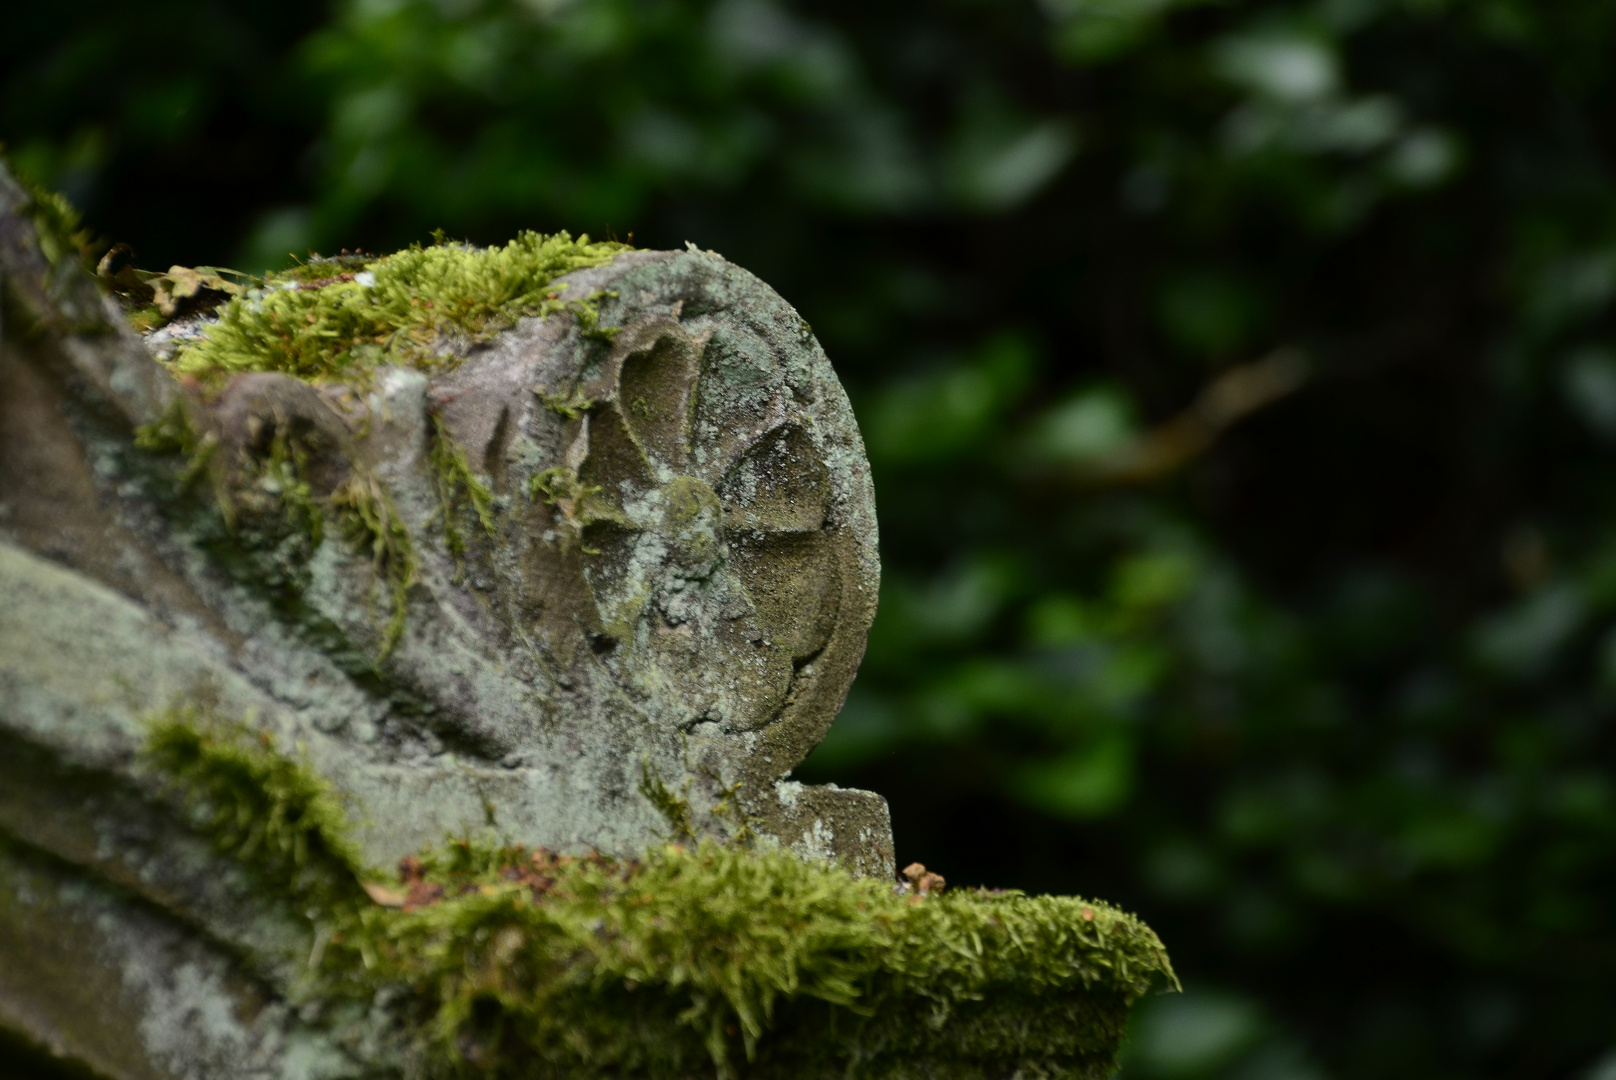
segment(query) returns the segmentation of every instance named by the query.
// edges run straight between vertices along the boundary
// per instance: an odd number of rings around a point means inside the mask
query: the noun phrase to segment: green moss
[[[720,777],[709,772],[708,776],[719,789],[720,796],[714,804],[710,812],[715,819],[728,822],[735,828],[728,841],[732,845],[751,845],[757,837],[752,825],[756,819],[747,815],[739,797],[744,781],[738,781],[726,786]]]
[[[136,333],[144,335],[159,328],[169,321],[155,304],[133,304],[125,308],[125,319]]]
[[[574,468],[563,466],[547,468],[533,476],[529,483],[529,497],[535,500],[541,499],[560,510],[563,533],[568,543],[577,543],[583,552],[594,555],[600,552],[583,544],[583,532],[588,526],[605,522],[626,523],[623,513],[599,497],[601,486],[584,484]]]
[[[83,225],[82,217],[65,196],[34,182],[25,175],[18,174],[18,178],[28,196],[29,202],[21,211],[32,218],[42,254],[53,269],[59,269],[68,263],[77,263],[85,270],[90,269],[91,234]]]
[[[498,531],[492,515],[493,496],[490,489],[474,473],[463,450],[446,430],[440,418],[434,415],[432,419],[432,440],[430,450],[430,461],[437,485],[443,518],[445,541],[448,550],[458,558],[465,553],[465,541],[456,524],[454,515],[462,492],[469,502],[483,530],[491,537]]]
[[[0,319],[5,321],[4,331],[25,338],[41,332],[99,335],[111,328],[93,292],[84,289],[83,276],[93,267],[92,238],[78,212],[64,196],[41,185],[23,172],[12,172],[24,196],[16,209],[20,217],[32,223],[32,237],[45,263],[40,283],[44,295],[36,295],[20,281],[7,283],[0,274]],[[0,144],[0,169],[9,165]]]
[[[606,262],[628,246],[526,232],[502,247],[480,249],[443,240],[380,258],[358,255],[313,260],[244,287],[211,268],[171,268],[167,275],[137,274],[143,295],[156,295],[160,318],[174,314],[175,304],[205,289],[227,299],[201,339],[179,346],[167,366],[212,385],[237,372],[270,371],[313,381],[339,378],[362,384],[371,369],[382,364],[406,364],[432,370],[453,366],[457,358],[437,352],[446,343],[486,337],[524,316],[571,312],[585,336],[609,340],[616,330],[600,326],[599,301],[616,295],[604,291],[566,302],[557,275]],[[385,484],[361,470],[323,502],[313,497],[300,447],[290,443],[272,445],[268,460],[233,482],[251,484],[252,490],[229,491],[222,470],[208,468],[217,440],[197,436],[181,409],[140,431],[136,445],[151,452],[184,454],[186,461],[178,486],[184,492],[206,471],[214,475],[214,498],[229,533],[238,541],[238,502],[261,503],[266,495],[278,502],[279,516],[318,547],[322,534],[322,509],[334,510],[349,538],[368,550],[391,593],[391,607],[380,653],[385,658],[403,634],[409,589],[418,577],[417,543],[401,521]],[[488,535],[496,533],[491,490],[472,470],[464,454],[434,417],[430,461],[442,505],[445,545],[458,560],[467,548],[455,516],[463,497]]]
[[[591,243],[586,235],[575,240],[565,232],[547,236],[527,231],[502,247],[482,248],[443,242],[410,248],[383,258],[325,267],[312,263],[268,278],[259,286],[225,304],[203,338],[177,350],[170,364],[177,371],[206,379],[244,371],[275,371],[310,380],[352,378],[381,363],[403,363],[431,370],[456,362],[433,351],[443,336],[458,333],[480,338],[512,325],[518,317],[572,310],[586,330],[601,334],[596,296],[568,304],[551,282],[564,273],[605,262],[628,248],[617,243]]]
[[[135,430],[135,445],[140,449],[155,453],[178,453],[190,457],[196,453],[199,439],[182,400],[177,396],[158,419]]]
[[[659,770],[647,759],[642,759],[639,791],[662,815],[670,830],[669,839],[676,841],[695,840],[696,834],[692,812],[688,800],[688,781],[685,794],[677,794],[668,788]]]
[[[581,336],[585,339],[608,342],[613,341],[620,331],[620,327],[610,327],[601,325],[598,303],[602,299],[617,298],[618,294],[614,291],[601,290],[593,293],[579,301],[569,302],[565,308],[574,314],[579,326]]]
[[[621,515],[602,500],[596,498],[603,489],[598,485],[585,485],[572,467],[558,466],[542,470],[530,479],[529,494],[534,500],[543,499],[550,505],[559,507],[568,521],[580,527],[606,520],[617,520]]]
[[[575,858],[463,839],[401,865],[398,889],[380,887],[362,869],[339,803],[322,779],[242,726],[214,723],[186,710],[154,722],[150,761],[190,794],[220,846],[259,875],[266,893],[312,914],[318,925],[306,993],[363,1002],[388,991],[411,1026],[428,1075],[499,1077],[865,1076],[870,1077],[1108,1076],[1132,1000],[1174,977],[1161,943],[1140,921],[1105,905],[1076,899],[965,891],[925,897],[785,853],[703,844],[656,848],[637,860]]]
[[[223,472],[213,466],[220,442],[214,433],[199,434],[183,398],[177,396],[157,420],[135,429],[135,447],[150,454],[171,456],[179,460],[173,474],[172,495],[184,497],[204,478],[209,481],[209,491],[227,529],[234,529],[236,502],[224,480]]]
[[[351,275],[364,270],[376,258],[367,254],[345,252],[341,255],[328,257],[315,255],[307,261],[298,260],[293,267],[268,275],[267,281],[279,283],[294,282],[305,285],[316,285],[333,283],[343,279],[343,275]],[[435,234],[435,242],[444,243],[445,237]]]
[[[332,493],[330,502],[340,515],[350,541],[370,553],[376,573],[391,587],[391,614],[385,629],[379,659],[384,659],[393,649],[402,635],[406,617],[408,589],[418,581],[418,561],[412,536],[399,515],[390,493],[380,479],[367,471],[357,471]]]
[[[353,463],[350,476],[328,496],[318,496],[310,479],[310,461],[317,449],[292,430],[278,429],[262,451],[245,457],[233,472],[214,466],[220,443],[212,432],[199,436],[183,400],[176,400],[159,419],[136,430],[135,443],[144,452],[172,457],[173,496],[191,511],[217,512],[217,519],[192,518],[190,526],[237,577],[269,592],[299,590],[304,586],[303,567],[325,540],[329,525],[370,559],[387,592],[388,603],[377,660],[385,659],[400,640],[406,621],[409,590],[419,578],[418,548],[385,483],[360,463]],[[491,493],[471,473],[462,453],[447,465],[441,445],[433,448],[447,517],[464,486],[483,526],[492,532]],[[186,499],[204,478],[208,483],[200,501]]]
[[[554,395],[542,389],[533,391],[544,407],[566,419],[577,419],[581,417],[597,404],[596,400],[583,394],[580,388],[575,386],[568,395]]]
[[[257,484],[260,490],[272,498],[278,499],[282,511],[293,529],[307,536],[311,551],[323,541],[324,521],[322,510],[309,482],[309,451],[298,438],[284,430],[278,430],[270,442],[267,454],[259,464]]]
[[[332,907],[364,897],[356,876],[360,861],[341,801],[321,777],[301,761],[277,753],[268,739],[244,725],[224,724],[188,706],[152,720],[145,750],[148,759],[200,813],[219,849],[254,867],[275,894]]]

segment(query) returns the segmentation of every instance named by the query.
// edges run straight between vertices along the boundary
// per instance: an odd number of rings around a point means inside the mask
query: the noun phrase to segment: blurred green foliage
[[[867,660],[842,718],[799,775],[870,786],[890,795],[901,852],[958,880],[1104,895],[1142,912],[1163,934],[1190,991],[1143,1009],[1126,1075],[1135,1080],[1616,1076],[1616,253],[1616,4],[1601,0],[940,0],[928,5],[848,0],[290,0],[271,9],[206,0],[88,1],[68,19],[42,5],[9,5],[0,18],[0,133],[19,167],[68,192],[106,238],[134,242],[146,265],[225,263],[256,271],[313,248],[392,248],[436,229],[490,243],[528,227],[715,248],[772,283],[810,319],[852,392],[876,473],[886,582]],[[1305,355],[1306,382],[1253,390],[1259,360]]]

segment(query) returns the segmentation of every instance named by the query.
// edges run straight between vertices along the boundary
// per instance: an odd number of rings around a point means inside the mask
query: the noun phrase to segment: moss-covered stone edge
[[[208,391],[220,389],[234,374],[271,371],[312,383],[340,381],[362,389],[383,366],[404,366],[432,372],[455,367],[472,345],[526,317],[570,313],[585,339],[609,342],[619,329],[602,323],[599,304],[617,295],[604,290],[569,299],[560,275],[606,263],[632,248],[625,244],[526,231],[504,245],[481,248],[443,238],[381,257],[347,254],[300,263],[293,268],[237,284],[207,273],[196,279],[225,299],[198,335],[182,341],[163,362],[170,371]],[[388,596],[375,662],[385,660],[403,635],[409,590],[419,576],[418,541],[401,522],[386,484],[353,461],[354,476],[323,499],[311,495],[298,450],[279,435],[269,457],[230,479],[230,471],[211,462],[217,437],[197,434],[182,402],[167,415],[137,432],[137,447],[178,456],[176,494],[186,494],[204,474],[229,547],[244,550],[254,565],[248,581],[294,581],[295,568],[263,575],[255,549],[268,545],[279,559],[284,528],[241,531],[237,523],[237,486],[256,485],[277,493],[287,522],[308,541],[292,545],[306,556],[321,543],[324,510],[336,513],[343,537],[369,554]],[[444,545],[457,564],[465,559],[468,540],[457,521],[457,508],[466,504],[485,534],[497,535],[492,492],[433,413],[428,461],[438,491]],[[118,293],[131,317],[155,316],[148,297],[155,275],[143,274],[139,291],[120,290],[115,280],[102,277]],[[197,274],[177,266],[166,276],[189,279]]]
[[[921,1058],[934,1062],[929,1075],[1110,1075],[1129,1005],[1153,987],[1177,985],[1158,937],[1136,918],[1098,901],[969,890],[924,897],[784,852],[704,843],[657,847],[635,861],[560,855],[473,838],[454,839],[389,873],[363,867],[342,799],[300,756],[281,753],[266,733],[182,707],[152,719],[145,758],[224,853],[249,869],[261,896],[309,916],[313,941],[294,999],[365,1002],[389,995],[428,1076],[639,1075],[907,1075]]]
[[[274,371],[309,381],[362,380],[366,372],[386,363],[437,371],[455,365],[461,351],[444,346],[457,340],[482,340],[523,318],[572,311],[584,336],[609,338],[614,331],[600,325],[598,302],[605,294],[569,298],[557,277],[604,263],[632,248],[617,242],[592,242],[588,236],[525,231],[503,245],[483,247],[440,239],[430,245],[416,244],[387,256],[319,259],[250,282],[215,310],[216,317],[198,338],[180,344],[166,363],[177,374],[215,383],[237,372]]]

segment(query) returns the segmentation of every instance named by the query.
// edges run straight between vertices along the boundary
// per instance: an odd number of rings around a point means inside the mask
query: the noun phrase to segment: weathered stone
[[[891,882],[893,843],[880,796],[789,780],[839,710],[863,652],[879,585],[873,495],[861,441],[844,393],[806,323],[765,284],[709,252],[619,252],[550,282],[553,308],[482,334],[448,328],[315,379],[275,370],[176,378],[205,320],[173,323],[141,340],[70,256],[46,259],[24,191],[0,172],[0,1025],[119,1080],[257,1076],[289,1079],[430,1073],[411,1022],[468,976],[389,952],[396,972],[342,981],[323,958],[414,932],[374,871],[454,837],[507,853],[458,885],[467,895],[513,896],[512,859],[533,850],[617,858],[629,882],[636,857],[675,840],[707,853],[745,839]],[[843,876],[838,902],[850,914],[893,908],[856,932],[866,992],[896,1003],[848,1046],[822,1047],[823,1002],[791,1004],[772,1069],[786,1076],[811,1057],[827,1075],[864,1060],[873,1075],[996,1075],[1002,1062],[1100,1075],[1112,1057],[1127,1004],[1167,961],[1147,927],[1109,909],[1067,906],[915,916],[887,890]],[[910,919],[982,947],[980,929],[1015,918],[1072,952],[1042,957],[1058,993],[1032,989],[1014,1012],[971,1003],[1020,969],[1007,953],[975,962],[951,991],[903,988],[927,942],[889,929]],[[221,747],[201,788],[153,764],[152,731],[181,715]],[[960,1009],[963,1071],[926,1057],[905,1016],[919,1009]],[[533,909],[506,916],[451,911],[502,940],[526,940]],[[348,824],[310,823],[328,787],[339,801]],[[716,1019],[701,1054],[726,1069],[726,1028]],[[256,845],[277,843],[289,877],[264,871]],[[1089,1025],[1051,1043],[1068,1015]],[[495,1052],[468,1034],[456,1054]],[[774,978],[795,986],[795,958]],[[336,883],[315,897],[307,875]],[[1012,931],[1000,950],[1030,947]],[[466,962],[491,979],[487,955]],[[350,272],[339,288],[370,288]]]
[[[273,372],[239,376],[213,398],[190,394],[186,421],[212,451],[202,506],[176,505],[153,457],[133,448],[130,428],[160,421],[180,395],[157,363],[129,344],[85,392],[44,385],[40,348],[14,336],[8,348],[0,536],[80,572],[60,590],[106,584],[114,595],[34,595],[49,573],[12,550],[0,634],[30,637],[66,618],[49,651],[10,649],[0,663],[10,699],[47,694],[50,704],[6,709],[1,722],[77,756],[93,736],[64,724],[69,715],[129,754],[149,714],[212,694],[307,753],[353,799],[367,855],[384,864],[451,833],[488,830],[508,840],[629,855],[668,833],[668,821],[642,790],[653,781],[688,803],[699,832],[726,835],[738,825],[709,813],[735,785],[752,828],[806,854],[843,860],[864,872],[891,872],[885,805],[867,793],[826,789],[806,798],[776,785],[822,737],[848,690],[873,616],[878,577],[872,493],[861,444],[842,389],[803,321],[761,281],[707,253],[632,253],[555,283],[575,296],[605,293],[616,340],[586,335],[569,315],[526,320],[482,343],[437,378],[404,367],[367,369],[356,386],[318,385]],[[296,531],[267,460],[293,452],[313,503],[370,498],[410,551],[399,611],[388,585],[401,571],[327,522],[317,543]],[[488,529],[445,496],[437,453],[454,455],[489,487]],[[123,407],[110,425],[89,411],[109,399]],[[161,387],[124,401],[114,384]],[[79,677],[87,658],[104,653],[93,680]],[[120,701],[101,685],[129,686]],[[107,336],[127,340],[109,316]]]
[[[505,842],[633,856],[674,828],[647,790],[653,786],[690,807],[678,827],[725,836],[742,822],[807,856],[840,860],[861,872],[891,874],[891,838],[884,802],[871,794],[781,782],[829,728],[861,657],[878,587],[873,498],[861,443],[843,392],[802,318],[761,282],[710,253],[633,253],[555,283],[575,297],[605,292],[616,340],[585,335],[574,317],[530,318],[483,343],[436,379],[406,368],[378,368],[350,388],[269,373],[240,376],[213,399],[181,391],[82,272],[47,263],[24,211],[29,196],[0,173],[0,238],[6,305],[0,364],[0,734],[15,761],[38,759],[143,788],[137,757],[150,717],[189,702],[253,721],[285,747],[297,746],[350,799],[367,861],[383,866],[452,835],[491,833]],[[331,499],[344,484],[371,483],[395,511],[416,561],[398,641],[388,648],[384,568],[333,527],[305,551],[275,534],[282,507],[260,489],[265,455],[293,443],[316,499]],[[115,864],[139,797],[100,818],[60,796],[51,770],[8,770],[0,827],[49,850]],[[182,401],[197,435],[212,444],[211,484],[223,504],[181,505],[161,462],[134,447],[136,429],[170,418]],[[432,441],[448,439],[492,489],[492,534],[471,525],[463,554],[443,543],[446,506],[432,459]],[[742,815],[716,819],[710,811],[737,785]],[[236,535],[219,536],[219,512],[234,513]]]

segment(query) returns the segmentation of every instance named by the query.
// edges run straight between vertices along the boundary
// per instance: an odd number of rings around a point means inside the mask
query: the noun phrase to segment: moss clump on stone
[[[201,441],[185,409],[183,401],[176,397],[164,412],[155,420],[136,429],[135,444],[137,448],[154,453],[175,453],[190,457],[196,453]]]
[[[91,235],[84,226],[80,213],[63,195],[23,178],[22,182],[30,200],[23,212],[31,216],[43,255],[53,269],[60,269],[65,261],[76,261],[87,270],[90,265]]]
[[[456,509],[463,492],[484,532],[491,537],[497,534],[497,527],[493,517],[493,493],[472,469],[464,451],[454,440],[435,414],[432,418],[432,433],[430,459],[437,485],[442,514],[446,547],[457,559],[465,555],[465,541],[455,520]]]
[[[146,758],[198,810],[218,847],[262,874],[273,891],[283,897],[331,906],[363,896],[354,874],[361,861],[340,799],[322,777],[302,762],[276,752],[267,737],[243,725],[226,725],[213,721],[193,707],[183,707],[154,720],[147,735]]]
[[[260,491],[279,501],[282,512],[293,529],[307,537],[312,550],[322,542],[324,530],[323,513],[309,481],[308,449],[295,434],[282,430],[276,432],[270,441],[267,452],[257,464],[257,485]]]
[[[659,770],[646,758],[641,761],[641,778],[638,786],[639,792],[659,811],[670,831],[664,838],[676,841],[693,840],[696,836],[694,820],[687,795],[678,794],[669,789]],[[690,783],[688,779],[686,785],[687,793]]]
[[[178,399],[155,421],[136,429],[135,447],[153,454],[168,455],[181,462],[172,475],[171,495],[184,498],[206,478],[206,506],[217,512],[222,529],[209,530],[209,542],[230,555],[229,565],[235,575],[271,589],[301,588],[299,569],[325,540],[328,524],[361,555],[368,555],[388,598],[377,661],[387,658],[400,639],[405,625],[409,590],[419,579],[420,561],[415,539],[403,520],[388,486],[369,468],[354,462],[350,475],[327,496],[317,495],[309,478],[312,451],[307,438],[288,429],[277,429],[263,449],[247,458],[233,477],[212,463],[221,446],[214,432],[198,435],[183,401]],[[463,490],[484,528],[493,534],[492,493],[471,471],[464,454],[440,429],[430,455],[437,477],[449,546],[457,556],[465,549],[451,517]]]
[[[1096,1078],[1110,1075],[1129,1004],[1173,973],[1159,939],[1137,919],[1104,905],[1075,899],[963,890],[929,897],[774,850],[668,845],[631,860],[561,855],[463,840],[401,863],[396,889],[362,868],[339,801],[319,776],[243,726],[214,723],[182,711],[153,725],[151,762],[193,795],[220,847],[258,873],[264,889],[317,922],[305,994],[364,1002],[387,991],[409,1023],[426,1074],[498,1077],[903,1076],[982,1078],[1012,1074]]]
[[[419,580],[419,563],[412,535],[402,519],[390,493],[381,480],[368,470],[358,470],[332,493],[329,502],[338,511],[351,543],[370,554],[375,572],[389,586],[391,609],[378,659],[385,659],[401,638],[405,623],[409,588]]]
[[[583,416],[597,404],[596,400],[583,394],[579,387],[574,386],[568,395],[551,394],[543,389],[535,390],[535,395],[543,406],[565,419],[574,420]]]
[[[213,495],[226,522],[232,519],[232,498],[218,471],[210,469],[210,463],[220,447],[215,433],[198,434],[183,400],[175,398],[167,409],[154,421],[136,429],[134,442],[137,448],[155,454],[175,455],[185,462],[174,478],[174,494],[184,494],[206,475],[211,475]]]
[[[382,258],[333,262],[329,275],[315,263],[267,277],[261,285],[223,305],[201,339],[179,347],[169,364],[176,372],[213,379],[244,371],[274,371],[313,381],[350,378],[380,363],[404,363],[428,369],[450,366],[454,359],[438,353],[437,345],[454,333],[480,338],[512,325],[519,317],[572,310],[585,328],[602,334],[591,298],[567,302],[563,288],[551,288],[555,277],[605,262],[628,248],[623,244],[574,239],[566,231],[547,236],[529,231],[500,247],[481,248],[444,242],[410,248]]]
[[[438,371],[455,365],[467,345],[508,327],[521,317],[571,313],[585,337],[609,340],[617,330],[601,326],[598,300],[615,294],[599,292],[568,300],[558,276],[608,261],[629,246],[527,231],[501,247],[479,248],[442,239],[383,257],[345,254],[331,259],[319,258],[239,287],[210,273],[174,267],[165,275],[140,275],[141,303],[152,295],[155,281],[174,293],[207,285],[228,301],[217,307],[217,319],[181,338],[164,364],[215,389],[235,373],[272,372],[314,382],[339,379],[363,387],[376,367],[397,364]],[[356,462],[354,475],[323,500],[315,497],[299,447],[283,440],[270,448],[270,457],[230,483],[250,483],[277,500],[292,531],[309,538],[303,554],[320,545],[323,512],[334,512],[346,538],[368,551],[391,597],[378,660],[390,654],[404,630],[408,590],[419,577],[418,541],[403,523],[386,484]],[[464,498],[486,534],[496,534],[493,493],[434,415],[429,459],[441,506],[445,546],[456,559],[464,558],[467,543],[455,515]],[[182,454],[189,460],[177,487],[187,490],[205,470],[214,475],[213,496],[228,533],[244,543],[255,538],[238,535],[237,502],[253,493],[232,490],[225,482],[226,470],[206,468],[219,440],[211,433],[198,438],[181,407],[141,431],[136,445],[150,451]],[[272,528],[269,547],[277,547],[285,537]],[[280,581],[287,575],[255,576],[255,580]]]

